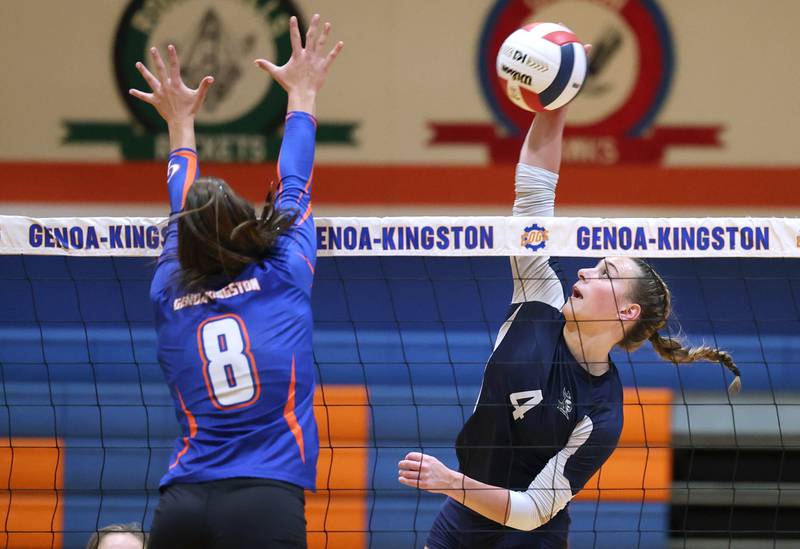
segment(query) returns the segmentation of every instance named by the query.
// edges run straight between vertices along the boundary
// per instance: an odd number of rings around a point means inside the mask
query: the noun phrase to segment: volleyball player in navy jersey
[[[671,309],[671,295],[663,280],[644,260],[624,257],[605,258],[592,268],[579,270],[577,281],[568,297],[556,274],[554,260],[540,256],[511,258],[514,292],[506,322],[500,328],[494,348],[486,366],[476,408],[455,441],[459,471],[449,469],[433,456],[411,451],[399,464],[399,483],[449,496],[432,526],[427,542],[428,549],[461,548],[555,548],[566,547],[570,520],[567,505],[615,450],[623,425],[623,391],[617,370],[608,354],[616,346],[631,352],[648,340],[663,359],[678,363],[706,360],[721,362],[734,373],[732,392],[740,388],[739,372],[728,353],[707,347],[686,349],[679,341],[661,335]],[[562,110],[537,114],[522,149],[516,172],[515,216],[552,217],[561,155],[561,144],[566,112]]]
[[[303,489],[314,489],[319,443],[313,412],[314,382],[310,295],[316,255],[316,240],[310,207],[316,122],[314,117],[316,96],[343,45],[340,41],[329,53],[323,53],[331,24],[320,25],[318,14],[312,18],[303,48],[296,18],[290,20],[292,57],[280,68],[265,60],[255,61],[288,91],[288,116],[278,164],[279,188],[269,196],[261,216],[223,180],[199,177],[193,121],[214,78],[206,77],[194,91],[183,84],[176,48],[169,46],[169,67],[152,47],[154,75],[141,63],[136,64],[153,93],[131,90],[132,95],[153,105],[168,124],[171,150],[167,174],[171,213],[164,250],[158,261],[150,294],[155,308],[159,360],[174,401],[182,431],[160,485],[162,495],[154,517],[149,548],[249,548],[306,546]]]

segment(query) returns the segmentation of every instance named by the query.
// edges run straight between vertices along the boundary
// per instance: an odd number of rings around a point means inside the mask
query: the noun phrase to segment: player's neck
[[[575,321],[569,321],[564,325],[563,334],[568,348],[578,363],[592,375],[598,377],[609,370],[608,356],[615,343],[609,339],[609,334],[605,332],[594,333],[590,330],[586,329],[581,330]]]

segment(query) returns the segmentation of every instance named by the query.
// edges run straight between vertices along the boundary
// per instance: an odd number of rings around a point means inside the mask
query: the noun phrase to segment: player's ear
[[[641,315],[641,305],[634,303],[630,303],[621,308],[619,312],[619,318],[624,321],[626,320],[630,321],[639,319]]]

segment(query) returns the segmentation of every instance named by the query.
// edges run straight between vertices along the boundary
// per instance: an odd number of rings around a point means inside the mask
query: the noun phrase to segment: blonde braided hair
[[[663,336],[658,333],[666,324],[671,312],[671,293],[664,281],[647,262],[639,258],[632,258],[644,275],[632,284],[630,299],[641,306],[640,320],[626,331],[625,337],[617,344],[627,351],[637,350],[646,340],[650,342],[653,348],[660,357],[675,364],[689,363],[701,360],[721,363],[736,376],[728,388],[729,393],[734,394],[741,390],[741,373],[728,352],[708,346],[687,347],[678,339]]]

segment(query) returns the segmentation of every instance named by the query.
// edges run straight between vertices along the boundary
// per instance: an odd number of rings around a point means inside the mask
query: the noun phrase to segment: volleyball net
[[[484,366],[511,299],[512,277],[508,257],[558,256],[568,284],[575,281],[578,268],[594,265],[600,257],[625,255],[648,258],[673,292],[675,316],[689,345],[703,343],[730,351],[742,373],[743,393],[732,398],[725,390],[732,376],[722,365],[704,363],[676,366],[660,360],[648,345],[633,353],[612,352],[625,389],[625,424],[618,450],[570,505],[573,547],[707,547],[767,540],[790,547],[800,538],[800,220],[768,218],[636,219],[473,217],[317,218],[318,258],[313,294],[315,364],[319,383],[315,402],[321,440],[318,491],[307,498],[309,542],[311,547],[421,547],[443,498],[398,485],[397,463],[409,450],[422,449],[455,468],[454,439],[475,406]],[[32,218],[0,216],[0,503],[1,547],[82,547],[92,532],[110,523],[138,521],[148,530],[179,425],[157,361],[149,285],[162,242],[163,218]]]

